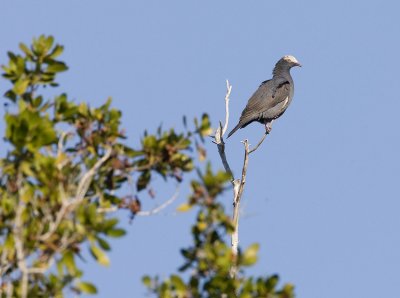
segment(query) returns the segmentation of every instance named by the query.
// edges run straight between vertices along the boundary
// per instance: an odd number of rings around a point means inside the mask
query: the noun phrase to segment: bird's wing
[[[285,106],[290,94],[290,85],[289,81],[285,80],[281,82],[277,83],[271,80],[262,83],[253,95],[252,95],[243,111],[239,122],[244,125],[260,118],[268,118],[273,119],[279,116],[284,110],[281,109]]]

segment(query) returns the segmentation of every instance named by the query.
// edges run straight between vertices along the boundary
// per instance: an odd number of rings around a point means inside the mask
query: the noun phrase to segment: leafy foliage
[[[32,297],[61,297],[66,286],[77,293],[97,293],[96,287],[89,282],[81,280],[83,273],[76,262],[85,243],[89,244],[89,251],[99,264],[108,266],[110,262],[107,253],[111,248],[108,238],[125,236],[125,231],[119,227],[117,218],[109,210],[128,209],[133,215],[140,211],[139,193],[149,188],[153,175],[160,175],[166,179],[181,181],[184,173],[192,171],[194,167],[190,149],[195,136],[203,136],[210,127],[207,115],[203,115],[201,125],[192,132],[179,133],[173,130],[164,131],[160,128],[156,134],[145,133],[137,150],[124,144],[125,135],[121,127],[121,111],[111,107],[111,98],[99,107],[91,107],[86,103],[75,103],[64,93],[45,100],[42,90],[58,86],[56,80],[58,73],[68,70],[66,63],[56,59],[63,53],[63,46],[54,43],[53,36],[39,36],[30,46],[20,43],[21,54],[8,52],[9,64],[3,67],[3,77],[11,83],[11,88],[4,95],[10,102],[5,117],[5,140],[8,144],[8,154],[0,160],[0,270],[2,278],[2,288],[6,288],[13,296]],[[136,183],[137,194],[118,195],[122,186],[127,183]]]
[[[213,173],[209,164],[204,173],[199,172],[199,179],[191,181],[192,193],[187,204],[181,205],[178,209],[185,212],[193,206],[198,208],[196,221],[192,227],[193,245],[180,251],[185,261],[179,270],[183,276],[173,274],[162,282],[158,277],[152,278],[148,276],[143,276],[143,282],[155,296],[163,298],[237,297],[244,298],[294,298],[293,286],[289,284],[284,285],[280,290],[277,286],[279,279],[277,275],[266,277],[246,277],[244,269],[256,263],[259,244],[253,244],[243,251],[239,251],[238,258],[234,258],[230,246],[226,242],[227,236],[233,232],[233,225],[229,216],[227,216],[221,203],[216,198],[223,193],[226,183],[229,179],[229,175],[224,172]],[[235,261],[240,273],[237,278],[231,278],[230,270]],[[185,279],[185,272],[190,272],[189,277]]]

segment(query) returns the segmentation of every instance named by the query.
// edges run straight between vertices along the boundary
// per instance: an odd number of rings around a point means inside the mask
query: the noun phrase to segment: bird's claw
[[[270,122],[265,124],[265,128],[266,134],[269,134],[272,130],[272,123]]]

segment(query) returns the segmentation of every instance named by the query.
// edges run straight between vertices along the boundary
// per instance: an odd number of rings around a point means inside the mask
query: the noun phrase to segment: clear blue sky
[[[292,70],[296,86],[295,97],[288,111],[276,122],[269,138],[250,160],[240,231],[243,247],[255,242],[261,243],[260,260],[251,272],[255,274],[279,273],[283,281],[295,283],[298,297],[314,298],[361,297],[365,298],[395,297],[399,291],[400,259],[400,183],[399,74],[400,58],[399,19],[400,3],[396,1],[224,1],[3,1],[0,8],[0,64],[6,63],[6,50],[16,50],[20,40],[29,43],[33,37],[43,33],[53,35],[67,48],[63,57],[71,69],[60,77],[61,86],[56,92],[65,91],[73,98],[99,104],[109,96],[114,97],[114,105],[124,111],[123,125],[128,131],[132,145],[137,144],[144,129],[155,130],[159,124],[181,128],[181,115],[195,116],[208,111],[214,123],[223,118],[225,79],[229,79],[233,85],[231,103],[232,127],[249,97],[262,81],[270,78],[272,68],[277,59],[286,54],[295,55],[304,67]],[[173,206],[157,216],[137,219],[129,226],[126,213],[120,216],[128,230],[128,237],[112,242],[111,266],[105,269],[90,260],[85,266],[85,278],[93,280],[99,287],[99,297],[143,297],[146,291],[139,280],[143,274],[167,276],[181,264],[178,249],[190,243],[189,227],[194,214],[176,214]],[[242,159],[241,139],[248,138],[253,145],[263,133],[262,125],[254,124],[229,139],[227,152],[234,169],[238,172]],[[156,202],[146,202],[145,207],[149,209],[169,197],[174,189],[161,186]],[[216,166],[222,167],[213,144],[208,144],[209,156]],[[177,204],[185,201],[187,192],[184,188]],[[2,80],[0,87],[1,94],[8,88]],[[4,132],[4,124],[0,122],[0,132]],[[229,191],[223,199],[231,200]]]

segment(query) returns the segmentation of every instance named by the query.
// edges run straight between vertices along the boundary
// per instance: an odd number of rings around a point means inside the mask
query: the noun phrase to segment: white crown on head
[[[287,62],[294,63],[298,63],[296,64],[300,63],[298,61],[294,56],[290,55],[287,55],[281,58]]]

